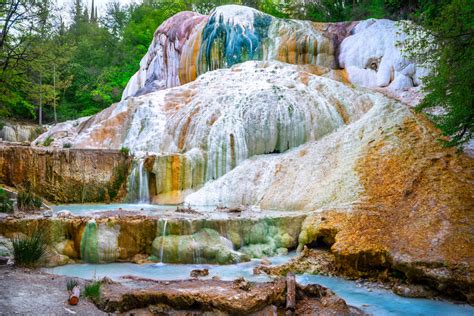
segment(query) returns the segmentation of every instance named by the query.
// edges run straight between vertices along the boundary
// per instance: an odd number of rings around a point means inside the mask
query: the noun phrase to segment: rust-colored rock
[[[149,305],[161,303],[169,306],[175,309],[196,309],[202,311],[218,310],[225,313],[244,315],[260,310],[269,305],[275,304],[282,305],[285,300],[285,282],[282,280],[270,283],[255,283],[248,292],[240,289],[236,289],[231,281],[202,280],[196,279],[194,280],[172,281],[158,281],[154,282],[148,281],[150,286],[143,288],[135,289],[120,285],[109,285],[103,286],[102,293],[102,301],[99,307],[103,310],[109,312],[114,312],[118,311],[123,312],[136,308],[143,308]]]
[[[119,200],[125,193],[125,185],[131,159],[118,151],[104,150],[45,149],[36,147],[16,146],[7,146],[0,143],[0,183],[13,187],[30,186],[34,192],[52,202],[63,203],[96,202],[104,202],[108,196],[111,200]]]
[[[158,281],[129,276],[125,276],[126,281],[133,282],[132,286],[121,284],[102,284],[101,302],[97,306],[107,312],[132,312],[143,313],[145,308],[149,311],[159,313],[171,313],[178,310],[189,312],[196,316],[206,312],[218,315],[272,315],[276,312],[283,313],[285,309],[286,282],[283,278],[272,282],[253,283],[249,289],[244,290],[235,286],[235,282],[229,281],[195,279],[191,280],[171,281]],[[296,315],[362,315],[364,314],[347,305],[345,301],[334,294],[331,290],[319,285],[313,285],[303,286],[296,284]]]
[[[358,160],[355,168],[363,188],[359,200],[346,210],[328,209],[307,217],[300,235],[300,248],[305,244],[315,247],[327,246],[334,255],[338,273],[354,277],[377,277],[386,278],[387,274],[404,275],[409,283],[422,284],[446,296],[474,303],[474,201],[473,194],[474,172],[474,160],[464,154],[443,147],[437,140],[439,133],[429,122],[417,115],[406,117],[403,124],[388,131],[381,131],[382,136],[368,143],[365,151]]]

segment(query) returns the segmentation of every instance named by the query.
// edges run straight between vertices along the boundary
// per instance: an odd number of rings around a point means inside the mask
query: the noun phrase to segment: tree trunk
[[[72,290],[69,299],[69,304],[72,305],[77,305],[79,301],[80,294],[80,290],[79,286],[75,286]]]
[[[289,272],[287,275],[287,291],[286,310],[286,314],[287,316],[291,316],[295,315],[296,301],[296,283],[295,276],[293,273]]]
[[[40,92],[39,109],[39,125],[42,126],[42,94],[42,80],[41,71],[40,73],[39,81],[40,87]]]
[[[55,64],[53,64],[53,100],[54,118],[54,122],[57,123],[57,119],[56,104],[56,91],[55,93],[56,87]]]

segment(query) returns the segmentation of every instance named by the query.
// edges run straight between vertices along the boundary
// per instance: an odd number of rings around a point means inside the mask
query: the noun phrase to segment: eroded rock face
[[[124,187],[130,162],[129,158],[117,151],[91,150],[82,151],[70,150],[56,150],[18,146],[8,146],[0,144],[0,183],[14,187],[30,187],[36,193],[52,202],[75,203],[101,201],[99,202],[118,200],[125,194]]]
[[[37,138],[41,134],[45,131],[43,128],[38,125],[31,125],[11,123],[2,124],[2,128],[0,128],[0,140],[8,142],[30,142]]]
[[[235,218],[223,220],[217,220],[204,218],[163,220],[155,217],[131,216],[102,217],[94,218],[87,217],[49,218],[1,219],[0,224],[0,238],[11,238],[18,234],[26,234],[37,227],[46,232],[51,249],[51,256],[46,258],[42,264],[48,266],[62,265],[75,260],[91,263],[103,263],[119,261],[142,262],[146,261],[180,263],[203,263],[226,264],[242,262],[255,258],[285,253],[297,247],[301,226],[306,215],[271,218]]]
[[[131,287],[118,284],[109,284],[103,285],[101,302],[97,306],[107,312],[124,312],[135,310],[140,314],[141,309],[149,307],[150,311],[171,314],[177,310],[186,311],[200,316],[203,312],[207,315],[265,315],[277,313],[284,313],[286,289],[285,281],[281,279],[273,282],[248,283],[248,288],[244,289],[235,286],[235,281],[203,280],[169,281],[165,282],[131,277],[135,285]],[[296,308],[297,314],[308,315],[363,315],[363,313],[350,308],[345,301],[326,288],[318,285],[303,286],[297,285],[297,295]],[[135,288],[140,285],[140,289]]]
[[[162,262],[181,263],[208,263],[227,264],[248,261],[250,258],[238,252],[234,251],[231,242],[220,235],[217,231],[210,229],[203,229],[195,233],[188,235],[178,235],[160,236],[155,239],[153,243],[152,254]]]
[[[286,254],[288,250],[296,248],[301,225],[306,215],[297,216],[256,219],[245,218],[230,220],[188,220],[184,219],[168,220],[159,220],[157,228],[157,236],[153,242],[152,252],[154,259],[162,262],[185,263],[213,263],[226,264],[247,261],[251,258],[258,258]]]

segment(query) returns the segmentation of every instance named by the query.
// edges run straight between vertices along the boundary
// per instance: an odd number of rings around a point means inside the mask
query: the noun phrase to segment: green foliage
[[[44,123],[54,121],[55,110],[60,121],[94,114],[120,99],[123,90],[129,78],[137,71],[140,59],[145,54],[157,27],[170,16],[187,8],[183,1],[147,1],[143,4],[120,5],[118,1],[108,5],[106,16],[99,19],[91,14],[85,14],[84,1],[76,0],[69,11],[71,24],[66,27],[59,12],[55,8],[52,1],[38,1],[46,5],[41,5],[42,11],[34,10],[31,17],[42,18],[45,22],[41,29],[35,27],[28,31],[21,29],[7,34],[6,40],[13,48],[15,42],[21,38],[25,41],[16,49],[29,57],[22,59],[15,64],[11,63],[4,70],[0,69],[0,116],[34,120],[38,118],[39,107],[42,103]],[[1,53],[0,61],[4,60]]]
[[[70,143],[64,143],[63,146],[63,148],[67,148],[65,149],[70,148],[72,147],[72,144]]]
[[[311,2],[302,8],[299,18],[306,18],[314,21],[325,22],[335,22],[360,20],[370,18],[391,18],[398,19],[406,16],[408,12],[412,12],[417,7],[417,1],[391,0],[361,0],[357,1],[349,0],[323,0]]]
[[[47,147],[48,146],[54,141],[54,138],[50,137],[52,136],[47,136],[47,137],[43,143],[43,146]]]
[[[127,147],[121,147],[120,152],[124,155],[128,156],[130,153],[130,149]]]
[[[1,188],[0,189],[0,212],[7,213],[11,213],[13,210],[13,202],[11,201],[9,196],[7,192]]]
[[[418,105],[417,110],[425,112],[441,130],[446,138],[444,141],[445,145],[461,147],[473,137],[474,129],[474,93],[473,89],[474,85],[474,27],[474,7],[471,0],[446,0],[433,2],[423,1],[420,9],[414,17],[424,30],[409,24],[404,27],[412,40],[404,46],[408,47],[407,52],[410,57],[427,66],[433,66],[433,71],[430,75],[423,78],[424,90],[427,94],[423,101]]]
[[[12,247],[15,264],[19,266],[23,266],[32,267],[36,265],[40,259],[46,255],[47,251],[47,240],[45,237],[44,230],[39,227],[34,227],[36,228],[25,236],[17,236],[12,239]]]
[[[78,281],[74,279],[67,279],[66,284],[67,289],[70,293],[73,289],[73,288],[77,286],[78,285]]]
[[[32,210],[36,210],[40,208],[42,204],[42,200],[35,194],[29,189],[23,189],[18,192],[17,199],[17,201],[18,209],[24,211]]]
[[[99,281],[95,281],[88,283],[85,287],[84,292],[84,296],[94,301],[98,300],[100,297],[101,282]]]

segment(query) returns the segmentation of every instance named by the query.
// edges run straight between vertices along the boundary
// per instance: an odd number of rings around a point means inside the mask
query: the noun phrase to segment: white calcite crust
[[[282,152],[310,141],[318,139],[361,117],[377,100],[370,92],[353,89],[343,83],[308,73],[298,66],[277,62],[255,62],[251,61],[226,69],[222,69],[206,73],[193,82],[182,86],[146,94],[139,97],[129,98],[88,119],[88,123],[77,124],[73,122],[50,129],[49,135],[61,135],[60,129],[73,127],[73,131],[67,133],[67,140],[72,142],[73,148],[92,148],[115,149],[126,147],[135,153],[152,153],[161,154],[184,153],[197,150],[201,155],[191,155],[206,162],[206,180],[215,179],[229,171],[246,159],[255,155]],[[77,135],[73,139],[68,135]]]
[[[308,211],[323,208],[340,207],[349,207],[357,202],[363,192],[355,167],[358,159],[364,156],[367,146],[372,142],[378,140],[395,131],[397,127],[402,125],[404,120],[413,115],[406,106],[376,93],[373,97],[374,106],[363,116],[358,120],[316,141],[312,141],[281,154],[256,156],[245,161],[230,172],[218,179],[207,183],[203,188],[187,197],[185,202],[194,205],[256,205],[263,209],[290,210],[304,210]]]
[[[338,57],[340,66],[346,69],[349,79],[352,83],[360,86],[373,88],[378,87],[387,87],[392,90],[405,90],[415,86],[420,85],[420,77],[427,75],[427,69],[418,67],[415,63],[408,60],[402,53],[404,40],[406,36],[396,22],[384,19],[380,20],[370,19],[358,23],[354,28],[352,34],[344,39],[340,47],[340,53]]]

